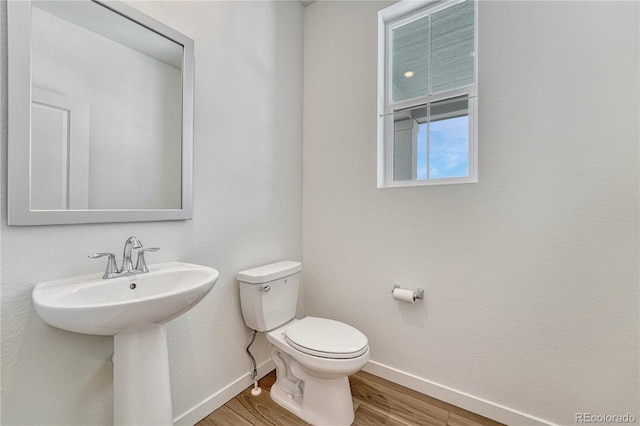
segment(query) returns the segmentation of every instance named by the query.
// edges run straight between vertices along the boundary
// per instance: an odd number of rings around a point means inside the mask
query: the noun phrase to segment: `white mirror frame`
[[[182,147],[182,203],[180,209],[84,210],[31,210],[30,206],[31,86],[31,1],[7,1],[8,29],[8,191],[8,225],[40,225],[178,220],[192,219],[192,193],[194,76],[194,44],[193,40],[131,7],[115,1],[107,2],[92,0],[121,15],[183,46]]]

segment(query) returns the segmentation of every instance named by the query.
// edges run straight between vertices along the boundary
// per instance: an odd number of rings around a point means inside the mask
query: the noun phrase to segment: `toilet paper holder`
[[[420,300],[424,299],[424,289],[420,288],[417,288],[413,293],[415,301],[416,300]],[[394,285],[391,292],[393,296],[393,293],[395,289],[399,289],[402,288],[398,285]]]

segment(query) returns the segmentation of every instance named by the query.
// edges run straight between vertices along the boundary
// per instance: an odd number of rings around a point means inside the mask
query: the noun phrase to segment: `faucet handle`
[[[106,256],[108,259],[105,271],[103,278],[110,278],[118,274],[119,272],[115,259],[115,255],[112,253],[95,253],[87,256],[93,259]]]
[[[136,262],[135,270],[141,272],[149,272],[144,255],[144,253],[148,251],[150,252],[154,252],[160,250],[160,248],[156,247],[152,247],[150,248],[143,248],[139,250],[138,251],[137,264]]]

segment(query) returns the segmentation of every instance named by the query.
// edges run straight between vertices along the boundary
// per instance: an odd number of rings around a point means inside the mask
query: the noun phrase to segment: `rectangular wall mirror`
[[[174,220],[191,219],[192,213],[193,85],[194,73],[193,40],[134,9],[119,2],[109,1],[74,0],[70,1],[8,1],[8,225],[29,225]]]

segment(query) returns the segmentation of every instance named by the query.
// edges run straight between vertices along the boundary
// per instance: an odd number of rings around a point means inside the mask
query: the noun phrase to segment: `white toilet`
[[[335,426],[350,425],[355,419],[348,376],[357,372],[368,362],[370,354],[366,336],[355,328],[337,321],[314,317],[306,317],[300,320],[294,318],[296,311],[300,281],[301,262],[282,261],[237,273],[244,321],[250,329],[267,332],[266,337],[272,345],[271,355],[276,367],[277,379],[270,392],[273,400],[302,419],[312,424],[322,426]]]

